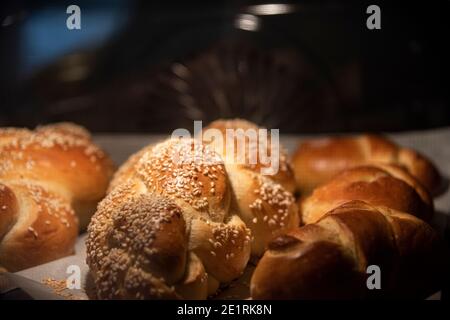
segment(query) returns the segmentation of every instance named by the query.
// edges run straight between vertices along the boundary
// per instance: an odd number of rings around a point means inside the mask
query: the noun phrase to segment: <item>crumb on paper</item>
[[[53,289],[54,293],[64,298],[64,299],[73,300],[82,300],[82,298],[78,296],[67,291],[67,286],[66,281],[65,279],[61,280],[58,280],[50,278],[46,278],[42,280],[43,284]]]

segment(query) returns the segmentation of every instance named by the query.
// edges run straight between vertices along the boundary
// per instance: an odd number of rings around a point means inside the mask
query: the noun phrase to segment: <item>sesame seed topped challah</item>
[[[104,195],[113,171],[113,165],[108,156],[93,143],[89,134],[84,128],[68,123],[58,123],[37,128],[33,131],[25,129],[8,128],[0,129],[0,265],[11,271],[16,271],[68,255],[72,252],[78,232],[86,227],[98,203]]]
[[[203,299],[216,292],[220,285],[229,282],[242,274],[252,254],[258,257],[271,237],[298,224],[298,214],[293,196],[280,184],[256,171],[235,168],[231,172],[229,159],[198,140],[185,139],[171,139],[144,149],[129,159],[118,172],[112,183],[111,191],[101,203],[88,228],[87,251],[87,261],[94,279],[97,297],[103,299],[136,299],[174,298]]]

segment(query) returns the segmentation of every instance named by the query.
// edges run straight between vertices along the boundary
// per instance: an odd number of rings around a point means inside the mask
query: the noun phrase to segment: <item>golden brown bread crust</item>
[[[281,185],[274,182],[266,176],[262,176],[246,170],[234,170],[227,166],[233,191],[232,211],[239,212],[239,215],[252,232],[252,255],[256,257],[261,256],[270,240],[275,236],[289,229],[299,225],[299,219],[298,212],[293,195],[284,189]]]
[[[442,186],[443,182],[441,177],[437,169],[433,163],[427,158],[419,153],[411,149],[401,148],[398,154],[398,163],[404,167],[426,187],[432,195],[438,195],[442,190]]]
[[[9,271],[16,271],[44,263],[73,253],[73,248],[78,232],[78,219],[66,200],[57,194],[53,193],[38,185],[29,185],[21,183],[10,183],[8,187],[0,183],[0,199],[4,213],[6,213],[6,219],[2,216],[0,220],[7,223],[0,234],[0,264]]]
[[[171,286],[175,283],[182,280],[187,259],[187,238],[185,222],[180,208],[167,198],[157,196],[147,197],[129,185],[117,188],[102,202],[89,227],[89,237],[87,241],[88,262],[96,283],[98,297],[104,299],[131,298],[174,298],[178,296]]]
[[[259,263],[253,275],[251,282],[251,293],[252,299],[280,300],[293,299],[309,300],[314,299],[348,299],[358,297],[357,286],[353,284],[361,277],[353,269],[352,261],[340,251],[337,244],[327,241],[303,242],[294,237],[283,235],[274,241]],[[268,280],[271,273],[271,281]]]
[[[299,209],[302,223],[306,224],[315,222],[329,211],[348,201],[355,200],[361,200],[376,206],[385,206],[403,212],[407,212],[427,221],[431,218],[433,211],[433,207],[431,199],[426,190],[410,175],[405,171],[396,167],[387,165],[379,165],[377,166],[368,166],[356,167],[343,171],[325,184],[315,189],[311,195],[301,200]]]
[[[299,145],[292,159],[298,189],[301,193],[306,194],[311,192],[314,188],[327,181],[340,172],[346,169],[357,166],[377,163],[398,165],[404,168],[418,180],[434,195],[438,193],[441,187],[442,181],[438,171],[431,161],[416,151],[398,146],[386,138],[379,136],[366,134],[358,136],[327,138],[313,139],[305,141]]]
[[[275,143],[272,147],[270,132],[267,133],[267,149],[266,153],[269,157],[274,152],[279,153],[279,171],[274,175],[266,175],[275,182],[280,184],[289,192],[293,193],[295,189],[295,179],[293,170],[286,151],[281,145],[277,150]],[[226,137],[226,130],[229,129],[236,130],[240,129],[244,131],[249,130],[256,130],[263,129],[252,123],[242,119],[231,119],[225,120],[221,119],[212,122],[208,126],[204,128],[204,131],[211,129],[215,129],[222,133],[223,136]],[[234,142],[235,146],[234,150],[234,154],[227,154],[226,146],[225,142],[222,146],[222,148],[213,141],[203,141],[206,143],[215,151],[222,156],[226,164],[232,163],[238,154],[238,142],[235,137]],[[256,173],[260,173],[261,169],[268,166],[262,164],[258,155],[257,160],[255,164],[250,161],[249,154],[247,151],[245,154],[245,163],[236,165],[236,167],[250,170]],[[245,147],[248,148],[249,144],[249,140],[246,136],[245,143]],[[258,136],[254,143],[260,144],[260,140]]]
[[[215,222],[222,222],[228,213],[230,194],[228,180],[222,160],[216,153],[200,144],[196,144],[194,140],[185,140],[171,139],[155,146],[141,157],[135,167],[136,178],[142,181],[150,191],[171,196],[178,205],[188,208],[187,215],[194,213]]]
[[[112,162],[104,152],[94,145],[85,129],[72,124],[64,123],[40,127],[35,130],[8,128],[0,130],[0,182],[1,188],[0,207],[6,207],[7,214],[0,216],[0,228],[4,229],[0,234],[0,264],[12,272],[36,265],[70,254],[73,250],[73,245],[79,228],[85,228],[99,200],[103,197],[113,170]]]
[[[146,147],[128,159],[115,176],[110,187],[111,191],[101,204],[89,228],[87,259],[101,298],[179,298],[202,299],[216,292],[220,284],[229,282],[242,274],[250,257],[250,251],[255,256],[261,255],[270,239],[281,232],[298,225],[298,214],[293,195],[282,186],[293,189],[294,183],[292,172],[288,170],[286,157],[282,157],[284,171],[276,178],[260,175],[261,165],[234,164],[227,161],[227,155],[214,152],[213,147],[193,140],[170,139],[159,144]],[[167,267],[169,274],[163,274],[158,281],[153,280],[159,269],[171,261],[160,257],[161,265],[148,267],[132,262],[121,269],[120,274],[110,275],[111,266],[121,261],[116,255],[127,257],[131,255],[137,259],[144,253],[125,249],[118,253],[114,246],[104,241],[109,233],[113,233],[116,226],[108,221],[125,210],[120,206],[127,207],[127,215],[134,215],[134,211],[140,211],[140,202],[156,203],[169,201],[177,207],[186,223],[186,239],[177,239],[179,243],[188,243],[187,253],[184,246],[170,245],[190,258],[179,265],[184,272],[184,277]],[[126,278],[130,270],[145,283],[132,293],[127,290]],[[231,128],[246,127],[258,128],[251,124],[238,120],[218,123]],[[169,241],[155,229],[156,237]],[[167,213],[165,209],[158,213],[162,220]],[[123,231],[128,238],[127,231],[132,226],[124,226]],[[184,159],[189,161],[179,163],[174,159]],[[112,254],[115,260],[109,259],[103,258]],[[161,251],[162,256],[169,254]],[[159,250],[156,244],[153,249]],[[140,200],[134,200],[138,195]]]
[[[115,187],[101,203],[88,229],[87,252],[87,261],[96,283],[98,296],[103,299],[118,298],[202,298],[206,298],[209,290],[217,289],[217,284],[227,282],[239,276],[245,268],[250,255],[250,234],[248,229],[239,217],[229,210],[231,195],[228,179],[220,157],[208,148],[191,140],[178,140],[172,139],[159,144],[144,153],[134,166],[135,173],[125,182]],[[104,240],[116,233],[120,233],[120,241],[116,243]],[[134,217],[122,226],[112,223],[118,219],[125,219],[122,217]],[[140,285],[130,292],[130,278]],[[173,214],[181,221],[177,224],[171,222]],[[147,235],[151,235],[153,239],[140,240]],[[123,247],[119,247],[124,241],[128,244]],[[164,226],[160,221],[168,221]],[[170,231],[177,225],[176,231]],[[135,251],[136,246],[141,249]]]
[[[245,155],[245,164],[236,163],[236,156],[238,152],[237,137],[233,141],[235,145],[234,154],[228,154],[224,144],[223,149],[214,142],[207,141],[206,143],[222,156],[231,183],[233,194],[231,209],[238,213],[247,226],[251,229],[253,238],[252,245],[252,255],[257,257],[262,255],[270,239],[288,229],[298,225],[297,207],[292,193],[295,188],[295,181],[292,169],[285,151],[282,147],[271,150],[271,140],[268,136],[267,153],[279,152],[279,171],[274,175],[262,175],[261,170],[264,166],[258,161],[255,165],[250,162],[247,149]],[[224,136],[227,129],[257,130],[262,129],[250,122],[240,119],[216,120],[204,129],[218,129]],[[246,149],[250,139],[246,138]]]
[[[443,260],[445,252],[436,233],[428,224],[410,215],[382,206],[375,207],[361,201],[351,201],[329,212],[315,223],[294,229],[274,240],[258,264],[251,281],[251,293],[253,299],[331,299],[354,298],[424,298],[439,289],[445,267]],[[370,265],[378,265],[381,270],[381,290],[368,290],[366,286],[366,268]]]
[[[63,135],[66,135],[83,139],[91,140],[91,135],[89,131],[85,128],[76,124],[69,122],[59,122],[55,123],[46,125],[38,126],[35,131],[38,132],[49,132],[47,131],[57,132]]]
[[[299,204],[302,221],[306,226],[293,229],[273,240],[254,272],[251,284],[251,291],[253,299],[327,299],[360,298],[424,298],[439,289],[447,262],[441,242],[435,231],[427,224],[414,216],[429,220],[433,212],[432,200],[426,189],[411,175],[400,166],[377,162],[372,165],[354,167],[343,171],[315,190],[310,196],[301,198]],[[367,290],[366,281],[367,277],[366,268],[370,265],[378,265],[381,270],[381,290]],[[393,146],[379,143],[377,153],[388,150]],[[276,269],[277,280],[272,279]]]

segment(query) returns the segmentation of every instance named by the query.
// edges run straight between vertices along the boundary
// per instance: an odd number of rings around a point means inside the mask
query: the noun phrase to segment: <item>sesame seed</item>
[[[32,233],[35,239],[39,238],[38,237],[38,234],[36,230],[32,227],[28,227],[28,231]]]

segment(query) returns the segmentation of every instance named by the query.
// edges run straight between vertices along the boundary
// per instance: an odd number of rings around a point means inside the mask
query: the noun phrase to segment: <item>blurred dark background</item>
[[[165,133],[179,127],[192,128],[192,120],[210,121],[220,117],[243,117],[287,133],[418,130],[450,125],[449,84],[449,27],[450,1],[409,2],[397,1],[297,1],[293,2],[231,1],[164,1],[157,4],[142,0],[82,1],[19,1],[0,3],[0,126],[28,126],[57,121],[75,121],[96,132],[152,132]],[[67,30],[66,25],[66,7],[76,3],[81,9],[81,30]],[[368,4],[377,4],[381,9],[381,30],[368,30],[366,26]]]

